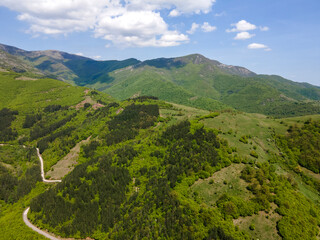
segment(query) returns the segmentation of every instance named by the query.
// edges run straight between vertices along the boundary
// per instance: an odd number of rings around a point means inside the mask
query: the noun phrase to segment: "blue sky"
[[[163,57],[174,57],[197,53],[226,64],[242,66],[260,74],[276,74],[295,81],[311,83],[320,86],[320,0],[158,0],[0,0],[0,24],[1,30],[0,43],[11,45],[27,50],[41,50],[54,49],[74,53],[101,60],[135,58],[142,60]]]

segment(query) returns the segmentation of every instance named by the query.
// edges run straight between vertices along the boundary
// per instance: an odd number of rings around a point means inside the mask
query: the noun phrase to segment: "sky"
[[[229,65],[243,66],[259,74],[277,74],[293,81],[306,82],[320,86],[320,0],[315,0],[0,0],[0,43],[9,45],[31,51],[52,49],[85,56],[99,60],[121,60],[129,58],[135,58],[142,60],[164,57],[176,57],[196,53]]]

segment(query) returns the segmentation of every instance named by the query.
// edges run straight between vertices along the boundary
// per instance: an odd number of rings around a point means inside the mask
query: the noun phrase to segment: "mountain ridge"
[[[123,100],[133,96],[146,95],[152,95],[163,100],[213,111],[225,108],[233,108],[241,111],[261,113],[278,117],[320,113],[320,88],[306,83],[297,83],[275,75],[263,75],[257,74],[243,67],[228,65],[210,59],[200,54],[192,54],[185,56],[173,58],[159,58],[142,61],[132,58],[120,61],[115,60],[103,61],[98,61],[88,58],[54,50],[32,52],[5,45],[0,45],[0,49],[5,50],[24,61],[45,75],[79,86],[85,86],[99,90],[112,95],[116,99]]]

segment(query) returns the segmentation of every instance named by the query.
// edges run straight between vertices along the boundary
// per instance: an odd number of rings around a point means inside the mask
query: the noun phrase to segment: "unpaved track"
[[[62,182],[60,181],[62,180],[46,180],[44,174],[44,166],[42,157],[40,153],[39,148],[35,148],[37,149],[37,154],[40,161],[41,167],[41,175],[43,182],[50,183]]]
[[[60,240],[60,238],[57,238],[42,230],[38,228],[29,221],[27,215],[30,209],[30,207],[28,207],[23,213],[23,220],[26,225],[33,230],[37,232],[45,237],[50,239],[53,240]],[[40,161],[41,169],[41,173],[42,181],[46,183],[54,183],[61,182],[61,180],[46,180],[44,176],[44,166],[42,157],[40,153],[39,148],[35,148],[37,149],[37,154]]]
[[[23,220],[28,227],[42,235],[47,238],[53,240],[60,240],[60,239],[55,237],[51,235],[46,232],[39,229],[29,221],[27,215],[29,211],[30,207],[28,207],[23,213]]]

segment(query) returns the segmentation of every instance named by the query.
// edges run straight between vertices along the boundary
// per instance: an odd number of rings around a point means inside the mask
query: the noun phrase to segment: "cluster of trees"
[[[128,106],[118,115],[113,118],[108,124],[110,132],[105,138],[107,145],[117,144],[117,143],[131,139],[133,139],[138,133],[138,129],[145,129],[151,126],[156,122],[159,115],[159,105],[139,105],[133,104]]]
[[[94,152],[99,145],[100,145],[98,141],[94,140],[89,143],[89,144],[82,146],[83,154],[85,158],[89,158],[93,156]]]
[[[316,104],[313,102],[302,102],[282,101],[284,102],[271,103],[266,105],[264,112],[266,115],[270,115],[278,118],[285,117],[302,116],[307,115],[318,114],[320,113],[320,109],[318,103]]]
[[[320,173],[320,121],[315,121],[311,120],[306,121],[302,127],[294,126],[289,127],[287,135],[278,137],[277,142],[281,149],[286,153],[290,160],[303,166],[316,173]]]
[[[105,117],[110,113],[110,109],[114,107],[119,107],[119,104],[115,102],[110,102],[112,103],[106,104],[105,102],[98,100],[97,101],[98,103],[106,105],[107,106],[99,108],[92,112],[87,113],[87,117],[90,117],[95,116],[97,118],[101,117]]]
[[[23,124],[23,128],[29,128],[33,127],[33,125],[42,119],[42,115],[39,113],[36,114],[28,115],[27,114],[25,120]]]
[[[157,100],[160,98],[153,96],[140,96],[136,97],[127,99],[128,101],[131,100],[135,101],[142,102],[149,100]]]
[[[62,109],[62,106],[60,105],[56,105],[57,104],[53,105],[49,105],[44,108],[44,112],[50,113],[58,111]]]
[[[109,239],[187,239],[217,239],[226,240],[241,239],[239,236],[243,236],[240,232],[236,233],[226,230],[223,220],[221,223],[225,227],[216,226],[215,218],[218,213],[208,208],[201,208],[201,210],[195,210],[186,205],[182,204],[179,200],[177,196],[172,190],[165,175],[160,174],[161,170],[156,167],[151,167],[144,173],[148,178],[146,185],[146,191],[141,194],[137,192],[131,195],[121,209],[122,218],[116,223],[114,228],[109,233]],[[236,235],[236,238],[231,237]]]
[[[136,157],[138,154],[138,152],[134,149],[132,145],[125,145],[125,146],[120,148],[115,151],[116,157],[115,157],[117,164],[118,165],[122,166],[122,165],[126,166],[130,165],[130,164],[134,157]]]
[[[35,221],[42,220],[43,226],[50,229],[54,228],[63,236],[75,236],[83,238],[90,236],[100,225],[103,232],[108,232],[109,229],[113,227],[115,222],[121,218],[120,209],[121,204],[126,200],[126,196],[127,186],[131,180],[128,170],[124,168],[112,165],[112,157],[111,154],[92,159],[88,162],[78,166],[66,177],[62,183],[35,198],[31,202],[30,207]]]
[[[248,189],[255,195],[251,200],[255,203],[257,207],[261,210],[269,211],[270,207],[270,202],[274,202],[278,207],[275,211],[283,217],[277,223],[277,228],[280,235],[285,239],[314,239],[318,234],[318,224],[320,220],[320,212],[316,205],[310,201],[303,195],[296,191],[297,184],[292,177],[288,177],[281,175],[277,175],[275,172],[275,167],[267,163],[261,164],[263,165],[258,164],[257,167],[252,167],[248,166],[242,171],[241,176],[243,179],[249,183]]]
[[[218,207],[221,212],[225,217],[230,216],[235,219],[236,219],[241,216],[242,217],[250,216],[257,212],[262,208],[256,202],[252,201],[246,201],[240,197],[228,195],[229,194],[223,194],[218,200],[216,203]]]
[[[51,133],[50,135],[45,137],[41,139],[37,142],[37,146],[39,149],[40,153],[42,153],[48,148],[49,144],[53,142],[55,139],[59,138],[63,138],[67,137],[71,135],[72,131],[76,130],[75,129],[74,127],[68,127],[64,129],[56,132],[55,133]],[[74,142],[73,141],[68,144],[69,145],[73,146],[74,144]]]
[[[191,124],[187,121],[183,121],[183,122],[168,128],[163,134],[161,139],[159,139],[160,144],[164,145],[168,148],[167,152],[168,152],[163,162],[166,167],[167,178],[170,182],[170,186],[174,187],[179,177],[184,174],[187,176],[198,173],[200,177],[208,177],[209,173],[207,172],[208,166],[213,167],[217,165],[221,160],[221,158],[217,151],[220,147],[220,143],[213,131],[206,131],[203,127],[196,129],[192,134],[190,128]]]
[[[34,165],[28,168],[22,177],[19,178],[6,169],[4,166],[0,165],[0,199],[8,203],[13,203],[17,201],[22,197],[29,193],[35,186],[37,182],[42,180],[41,178],[40,165]]]
[[[51,125],[47,126],[45,121],[43,120],[33,127],[30,132],[30,141],[34,140],[47,135],[50,133],[63,126],[75,117],[77,113],[74,113],[57,122],[52,123]]]
[[[11,110],[7,108],[2,108],[4,109],[0,110],[0,141],[7,141],[14,140],[17,136],[18,135],[16,131],[11,128],[11,123],[16,119],[16,115],[18,115],[18,111]]]

